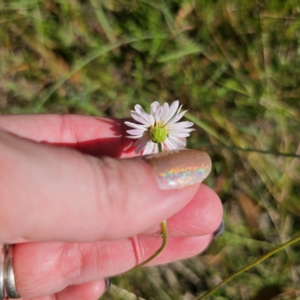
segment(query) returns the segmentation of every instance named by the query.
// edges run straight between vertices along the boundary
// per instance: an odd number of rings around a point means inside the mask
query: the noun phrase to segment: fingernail
[[[105,280],[105,285],[106,287],[104,293],[106,293],[109,289],[111,285],[111,280],[108,278],[103,279]]]
[[[166,151],[158,154],[146,156],[145,159],[151,166],[153,170],[157,180],[159,188],[164,190],[171,189],[181,188],[201,182],[207,177],[211,169],[211,161],[209,155],[204,152],[196,150],[183,149],[179,150]]]
[[[213,238],[215,238],[219,236],[223,233],[225,225],[225,223],[223,219],[221,223],[219,226],[213,233]]]

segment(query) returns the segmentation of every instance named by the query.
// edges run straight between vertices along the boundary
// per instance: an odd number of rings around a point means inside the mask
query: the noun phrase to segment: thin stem
[[[198,298],[195,299],[197,300],[202,300],[206,298],[214,292],[220,287],[235,277],[255,266],[262,262],[274,254],[295,243],[299,241],[300,241],[300,236],[297,237],[277,247],[246,266],[239,270],[235,272],[231,275],[215,286],[204,294]]]
[[[151,256],[148,259],[137,265],[132,269],[131,270],[137,269],[138,268],[146,264],[152,260],[158,255],[160,254],[165,247],[167,242],[167,222],[165,219],[161,224],[161,233],[163,240],[162,244],[158,250]]]
[[[161,224],[161,235],[163,239],[162,243],[159,249],[151,256],[148,259],[137,265],[133,268],[130,270],[134,270],[146,264],[152,260],[162,252],[166,245],[167,241],[167,222],[165,219]],[[163,152],[161,143],[158,143],[158,149],[159,153]]]
[[[158,145],[158,149],[159,153],[163,152],[162,148],[162,144],[160,143],[156,144]]]

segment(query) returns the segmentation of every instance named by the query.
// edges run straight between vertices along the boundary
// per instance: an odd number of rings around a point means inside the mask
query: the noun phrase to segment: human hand
[[[130,147],[131,141],[125,138],[125,130],[122,120],[76,116],[38,115],[24,115],[20,116],[0,116],[0,242],[16,244],[14,248],[14,270],[18,292],[25,299],[96,299],[101,296],[105,289],[104,278],[125,272],[152,255],[159,247],[161,243],[159,223],[168,218],[168,241],[165,250],[148,265],[161,264],[195,255],[204,250],[211,241],[213,233],[222,221],[222,207],[218,196],[208,187],[198,183],[177,189],[163,189],[159,187],[149,163],[142,159],[115,159],[133,157],[134,153]],[[180,158],[176,158],[174,168]]]

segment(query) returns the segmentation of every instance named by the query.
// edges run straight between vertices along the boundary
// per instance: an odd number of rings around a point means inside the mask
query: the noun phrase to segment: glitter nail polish
[[[178,150],[166,151],[158,154],[146,156],[145,159],[151,166],[157,179],[158,185],[162,190],[181,188],[190,185],[202,182],[209,174],[211,169],[211,161],[209,156],[207,153],[197,150],[184,149]]]

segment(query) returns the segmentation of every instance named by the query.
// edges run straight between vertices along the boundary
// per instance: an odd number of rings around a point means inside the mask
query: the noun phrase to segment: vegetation
[[[113,279],[113,286],[104,299],[138,299],[189,300],[207,290],[239,269],[252,262],[277,246],[300,234],[300,192],[299,188],[300,178],[300,105],[300,5],[298,1],[200,0],[109,0],[105,1],[89,0],[0,0],[0,112],[5,114],[26,113],[70,113],[116,117],[127,117],[135,102],[147,106],[154,101],[172,101],[178,98],[189,111],[186,117],[196,124],[196,129],[189,141],[189,147],[205,150],[212,156],[213,170],[207,182],[220,196],[224,204],[225,233],[213,242],[204,254],[191,259],[163,266],[144,268]],[[263,299],[300,299],[300,243],[296,243],[235,278],[214,293],[211,299]]]

